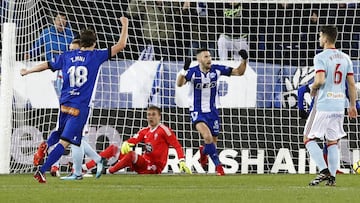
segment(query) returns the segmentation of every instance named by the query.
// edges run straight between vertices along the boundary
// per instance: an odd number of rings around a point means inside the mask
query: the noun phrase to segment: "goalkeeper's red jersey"
[[[157,173],[161,173],[167,162],[168,157],[168,153],[169,147],[173,147],[176,151],[179,159],[181,159],[185,157],[183,152],[182,147],[174,133],[171,129],[163,124],[159,124],[158,126],[153,129],[149,127],[144,128],[139,131],[137,135],[127,140],[130,143],[136,144],[140,142],[145,143],[144,151],[144,155],[143,153],[144,158],[152,162],[152,164],[156,165],[156,169]]]

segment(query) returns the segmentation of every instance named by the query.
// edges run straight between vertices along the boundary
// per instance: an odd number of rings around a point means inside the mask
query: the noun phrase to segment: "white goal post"
[[[194,55],[198,47],[209,48],[214,63],[237,67],[240,61],[238,50],[247,49],[249,54],[249,65],[243,77],[222,77],[219,82],[221,129],[218,145],[220,159],[225,167],[225,173],[316,173],[316,167],[309,159],[302,141],[302,135],[305,119],[300,119],[297,107],[297,88],[310,82],[314,74],[313,56],[321,50],[318,44],[318,28],[323,24],[335,24],[340,31],[336,46],[349,55],[353,61],[356,81],[360,82],[359,62],[360,38],[360,2],[354,1],[279,1],[203,1],[157,1],[135,0],[110,1],[106,0],[22,0],[18,1],[3,1],[1,13],[1,77],[0,124],[0,173],[29,173],[34,171],[32,159],[37,147],[56,127],[59,90],[61,86],[61,75],[47,71],[23,77],[19,75],[20,68],[33,66],[61,53],[68,45],[67,36],[76,37],[83,28],[92,28],[97,32],[97,48],[111,47],[118,40],[121,28],[120,18],[123,14],[129,18],[129,37],[126,49],[102,65],[94,98],[92,115],[89,122],[89,143],[100,152],[112,143],[120,146],[123,139],[127,139],[146,125],[146,107],[151,104],[159,105],[163,112],[162,121],[174,130],[185,150],[187,163],[196,173],[205,173],[198,161],[198,147],[204,142],[190,122],[186,88],[177,88],[175,84],[176,76],[181,69],[185,57],[193,57],[192,66],[197,64]],[[341,143],[341,166],[345,172],[351,172],[348,168],[352,162],[359,159],[360,147],[357,121],[350,121],[345,117],[345,129],[348,135]],[[72,35],[60,29],[53,27],[58,15],[64,16],[66,22],[62,28],[71,31]],[[164,172],[178,171],[172,150],[168,166]],[[72,160],[68,150],[60,161],[64,173],[67,163]],[[209,172],[214,172],[214,167],[210,163]],[[114,158],[108,161],[109,165],[115,162]]]

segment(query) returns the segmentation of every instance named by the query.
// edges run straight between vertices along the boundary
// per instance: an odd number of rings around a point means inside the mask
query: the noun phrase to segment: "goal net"
[[[355,78],[359,82],[359,54],[360,12],[358,3],[347,3],[343,1],[315,3],[308,1],[272,1],[266,4],[259,1],[220,1],[156,1],[134,0],[123,1],[93,0],[75,1],[63,0],[59,1],[23,0],[15,2],[13,7],[9,8],[9,1],[2,1],[1,20],[2,24],[10,19],[16,24],[16,61],[14,67],[3,67],[14,70],[12,104],[6,110],[12,110],[12,133],[0,136],[11,136],[11,150],[10,173],[34,172],[32,159],[37,147],[56,127],[59,106],[58,97],[62,82],[61,74],[48,71],[21,77],[18,70],[23,67],[29,68],[43,61],[48,60],[67,49],[70,42],[83,28],[92,28],[97,32],[97,48],[110,47],[119,40],[121,26],[119,18],[123,15],[129,17],[129,37],[126,49],[102,65],[89,121],[88,142],[99,152],[111,144],[121,145],[122,140],[126,140],[146,125],[146,107],[150,104],[160,106],[163,112],[162,121],[174,130],[185,151],[187,164],[197,173],[205,173],[198,161],[199,156],[198,147],[204,142],[190,122],[186,88],[177,88],[175,84],[177,74],[181,70],[185,56],[194,58],[192,65],[196,65],[195,53],[198,47],[207,47],[212,55],[213,64],[221,64],[237,67],[241,60],[238,51],[243,48],[249,52],[249,65],[243,77],[222,77],[219,82],[221,129],[218,144],[220,160],[225,167],[225,173],[316,173],[316,167],[309,159],[304,146],[302,132],[306,120],[299,118],[297,88],[312,82],[314,74],[313,56],[322,50],[318,43],[318,27],[324,24],[335,24],[340,32],[336,46],[350,56],[354,64]],[[346,168],[355,160],[359,159],[359,148],[358,121],[350,121],[345,117],[346,138],[341,141],[341,167]],[[164,171],[178,172],[174,151],[170,151],[169,166]],[[71,159],[71,153],[69,149],[60,161],[64,173],[67,164]],[[310,101],[310,96],[305,94],[305,109]],[[214,166],[210,163],[208,171],[214,173]],[[114,158],[108,161],[108,166],[115,162]],[[11,16],[4,14],[12,10]],[[1,29],[1,35],[7,30]],[[8,78],[1,78],[3,83]]]

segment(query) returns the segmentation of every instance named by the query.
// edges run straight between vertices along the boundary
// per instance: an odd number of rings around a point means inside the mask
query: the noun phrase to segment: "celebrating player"
[[[347,135],[343,128],[344,108],[346,100],[345,87],[345,83],[347,80],[350,101],[348,113],[350,118],[357,118],[356,101],[356,92],[355,83],[353,75],[353,65],[348,55],[335,48],[335,44],[337,36],[337,28],[334,26],[323,26],[320,30],[320,46],[324,48],[324,51],[316,55],[314,59],[314,64],[316,73],[314,82],[311,87],[311,96],[315,97],[314,105],[306,122],[304,130],[304,143],[311,157],[315,162],[320,172],[318,176],[308,184],[312,186],[317,185],[321,182],[327,180],[326,186],[336,186],[335,178],[339,163],[339,152],[337,144],[339,139]],[[325,137],[327,141],[328,159],[328,166],[323,158],[322,151],[315,140],[317,138],[321,138]]]
[[[54,163],[61,157],[64,152],[65,148],[72,144],[79,146],[81,143],[83,128],[87,121],[90,109],[89,106],[99,70],[102,63],[118,53],[125,48],[128,34],[128,19],[125,17],[121,17],[122,29],[119,41],[109,49],[103,49],[99,50],[95,49],[96,43],[96,34],[91,30],[84,30],[80,35],[80,49],[63,53],[53,62],[46,62],[38,65],[30,69],[21,69],[20,73],[22,76],[35,72],[39,72],[50,68],[52,70],[62,70],[64,82],[60,98],[60,109],[58,134],[60,141],[50,153],[45,163],[35,172],[34,177],[40,183],[46,183],[45,172]]]
[[[197,57],[198,65],[189,69],[190,62],[186,61],[184,68],[180,73],[177,79],[177,86],[182,87],[188,80],[191,84],[190,91],[191,98],[190,109],[190,113],[192,122],[200,133],[204,140],[205,146],[200,146],[200,162],[203,167],[208,163],[207,155],[209,155],[216,167],[217,175],[224,175],[224,171],[219,159],[216,147],[217,137],[218,137],[220,125],[217,107],[218,95],[217,82],[221,75],[229,76],[234,75],[240,76],[243,75],[246,69],[248,54],[244,49],[239,52],[243,60],[237,68],[233,68],[221,65],[212,65],[210,52],[206,49],[199,49],[197,52]]]
[[[182,148],[175,135],[171,129],[160,122],[161,118],[161,109],[155,106],[149,106],[147,112],[147,120],[149,126],[140,130],[137,135],[124,142],[121,147],[121,154],[119,157],[119,161],[113,166],[108,169],[108,173],[114,173],[119,170],[128,167],[139,174],[160,174],[166,165],[168,158],[168,151],[170,146],[174,147],[177,153],[179,160],[180,171],[182,171],[191,174],[191,170],[186,166],[184,158],[185,158]],[[140,142],[144,142],[145,146],[144,154],[138,155],[130,148]]]

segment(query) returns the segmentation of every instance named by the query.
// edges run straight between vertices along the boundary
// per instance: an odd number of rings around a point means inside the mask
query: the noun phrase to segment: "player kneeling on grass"
[[[168,156],[168,151],[170,146],[174,147],[177,153],[179,160],[180,171],[190,174],[193,172],[186,166],[184,158],[185,158],[182,148],[174,133],[171,129],[160,122],[161,118],[161,109],[155,106],[150,106],[147,110],[147,117],[148,127],[141,129],[136,136],[133,137],[124,142],[121,147],[121,153],[118,162],[113,166],[108,169],[108,173],[114,173],[119,170],[128,167],[139,174],[160,174],[163,170],[167,162]],[[136,154],[132,149],[132,147],[141,142],[145,143],[145,149],[143,155]]]

